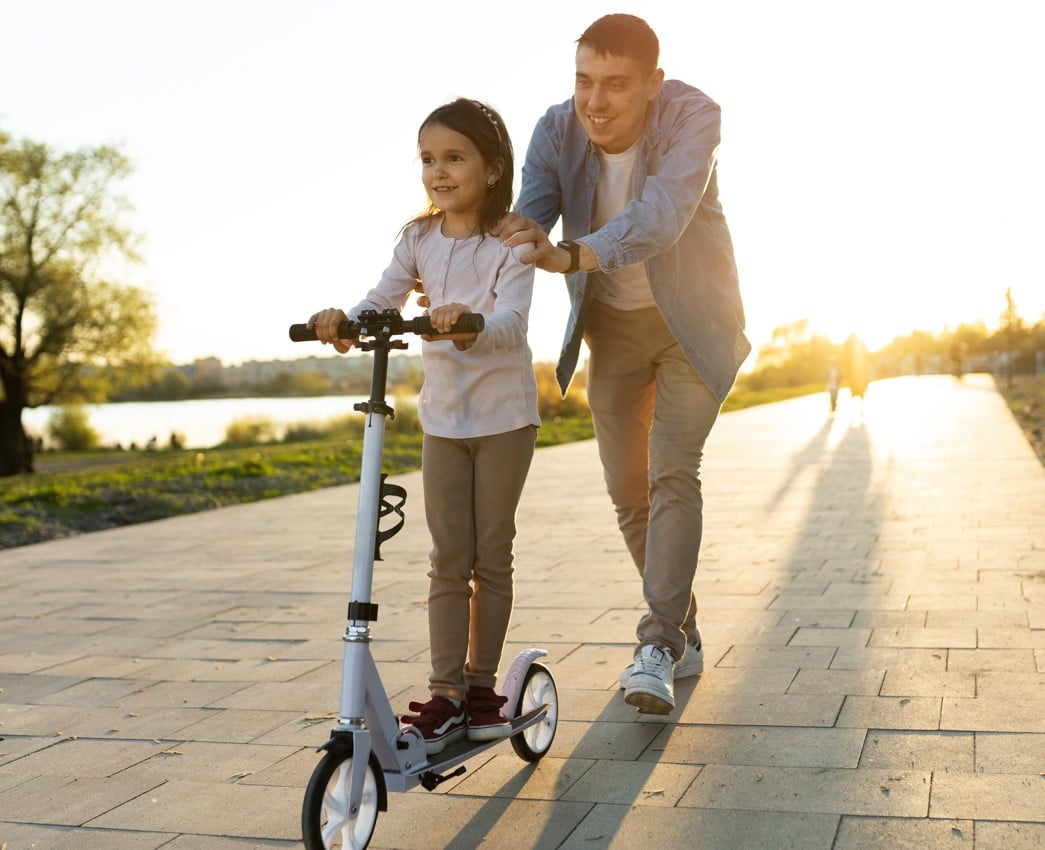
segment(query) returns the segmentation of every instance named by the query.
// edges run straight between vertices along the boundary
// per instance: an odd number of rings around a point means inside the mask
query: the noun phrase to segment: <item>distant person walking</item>
[[[842,368],[843,376],[850,389],[852,396],[863,400],[870,382],[870,358],[868,350],[864,342],[855,334],[851,334],[843,344],[843,357]]]

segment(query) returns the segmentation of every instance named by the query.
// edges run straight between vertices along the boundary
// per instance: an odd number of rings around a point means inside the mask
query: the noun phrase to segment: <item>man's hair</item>
[[[637,61],[647,73],[652,73],[659,65],[659,39],[647,22],[640,18],[629,14],[609,14],[591,24],[577,40],[578,46],[589,46],[599,54],[631,58]]]

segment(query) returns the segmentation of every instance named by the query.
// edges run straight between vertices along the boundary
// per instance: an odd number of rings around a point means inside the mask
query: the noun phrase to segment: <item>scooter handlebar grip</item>
[[[450,329],[449,333],[479,333],[485,328],[485,320],[483,315],[478,313],[468,313],[460,316]],[[433,329],[429,315],[417,317],[411,321],[413,326],[409,329],[414,333],[430,335],[440,333]]]
[[[424,315],[408,320],[399,319],[392,323],[392,334],[412,333],[420,335],[435,335],[439,333],[433,329],[429,315]],[[449,332],[456,334],[481,332],[485,326],[484,316],[479,313],[468,313],[460,316]],[[304,324],[291,324],[289,331],[290,339],[295,342],[314,341],[318,339],[314,328]],[[339,325],[338,332],[340,339],[355,340],[367,324],[352,320],[346,320]]]

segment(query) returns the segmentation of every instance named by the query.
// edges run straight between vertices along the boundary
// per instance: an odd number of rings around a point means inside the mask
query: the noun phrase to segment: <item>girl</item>
[[[504,122],[494,109],[474,100],[458,99],[435,110],[423,121],[418,134],[418,150],[429,207],[405,226],[383,278],[348,315],[355,318],[364,309],[401,309],[417,284],[427,298],[433,328],[444,334],[463,312],[484,314],[485,331],[451,339],[424,337],[421,353],[425,376],[417,407],[423,430],[422,474],[427,524],[432,538],[429,604],[431,658],[430,701],[409,703],[411,714],[401,719],[421,731],[429,754],[441,752],[447,744],[464,736],[479,741],[507,737],[512,729],[501,709],[506,701],[493,688],[513,605],[513,546],[516,510],[534,450],[538,419],[536,385],[526,333],[535,267],[517,259],[533,245],[510,248],[487,233],[509,209],[512,200],[513,150]],[[353,341],[337,339],[337,327],[347,314],[331,307],[309,318],[320,340],[344,354]]]

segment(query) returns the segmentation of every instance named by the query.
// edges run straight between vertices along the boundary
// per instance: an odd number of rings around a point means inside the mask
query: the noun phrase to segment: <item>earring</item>
[[[495,178],[490,178],[488,181],[488,188],[492,188],[491,189],[495,187],[497,182]]]

